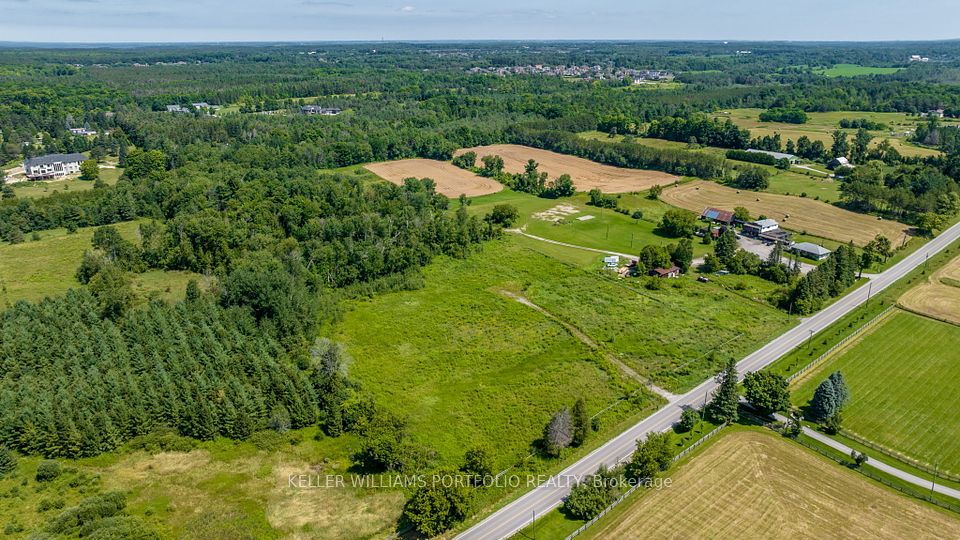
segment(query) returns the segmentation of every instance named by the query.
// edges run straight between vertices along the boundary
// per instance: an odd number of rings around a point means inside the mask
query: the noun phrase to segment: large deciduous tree
[[[790,406],[790,394],[787,381],[780,375],[766,371],[759,371],[746,374],[743,384],[745,396],[749,403],[761,412],[767,414],[788,410]]]

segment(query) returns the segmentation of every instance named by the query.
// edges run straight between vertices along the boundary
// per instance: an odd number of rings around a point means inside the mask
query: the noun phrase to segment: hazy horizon
[[[782,5],[756,0],[730,0],[722,5],[698,0],[657,0],[628,5],[612,0],[554,2],[547,0],[467,2],[460,0],[376,0],[372,1],[330,0],[277,0],[268,4],[247,0],[237,0],[225,6],[218,2],[174,0],[0,0],[4,16],[0,26],[0,42],[35,44],[121,44],[428,41],[792,41],[797,42],[940,41],[960,38],[953,20],[960,16],[960,5],[952,0],[918,0],[909,5],[893,0],[850,0],[839,6],[829,0],[810,0],[804,4]]]

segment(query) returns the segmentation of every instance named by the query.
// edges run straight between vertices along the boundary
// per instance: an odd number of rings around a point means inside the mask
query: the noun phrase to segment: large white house
[[[53,154],[27,159],[24,162],[24,171],[28,179],[35,180],[61,177],[70,174],[80,172],[80,164],[87,159],[83,154],[77,153],[70,154]]]

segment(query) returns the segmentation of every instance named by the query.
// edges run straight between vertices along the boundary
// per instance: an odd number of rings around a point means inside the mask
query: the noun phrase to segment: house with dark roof
[[[734,221],[734,212],[710,207],[708,207],[702,212],[700,218],[704,220],[712,221],[726,225],[731,225]]]
[[[768,244],[780,243],[788,246],[792,245],[792,237],[791,233],[783,229],[778,228],[759,234],[758,239]]]
[[[669,268],[656,268],[651,270],[650,274],[656,276],[660,278],[674,278],[679,277],[681,273],[680,268],[674,265]]]
[[[300,107],[300,113],[307,115],[322,115],[331,116],[340,114],[342,110],[338,108],[328,108],[315,105],[305,105]]]
[[[24,161],[24,171],[27,178],[31,180],[37,180],[62,177],[71,174],[80,172],[80,164],[87,159],[83,154],[77,153],[70,154],[50,154],[33,158],[29,158]]]

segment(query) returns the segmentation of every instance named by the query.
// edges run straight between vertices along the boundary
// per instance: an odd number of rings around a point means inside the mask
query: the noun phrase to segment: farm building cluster
[[[605,268],[612,271],[616,271],[623,277],[641,275],[639,260],[634,258],[629,258],[629,262],[625,265],[621,266],[620,256],[616,255],[605,256],[603,260]],[[682,273],[681,269],[675,265],[667,267],[659,267],[653,268],[646,272],[646,275],[653,276],[660,278],[674,278],[679,277]]]
[[[729,228],[735,229],[740,226],[740,235],[760,241],[767,245],[780,244],[798,255],[817,261],[823,260],[831,254],[830,250],[822,246],[808,242],[795,243],[790,232],[782,229],[777,221],[769,218],[762,218],[755,220],[736,219],[735,212],[716,208],[708,207],[701,212],[700,219],[710,224],[699,232],[700,235],[710,234],[714,238],[718,237]]]

